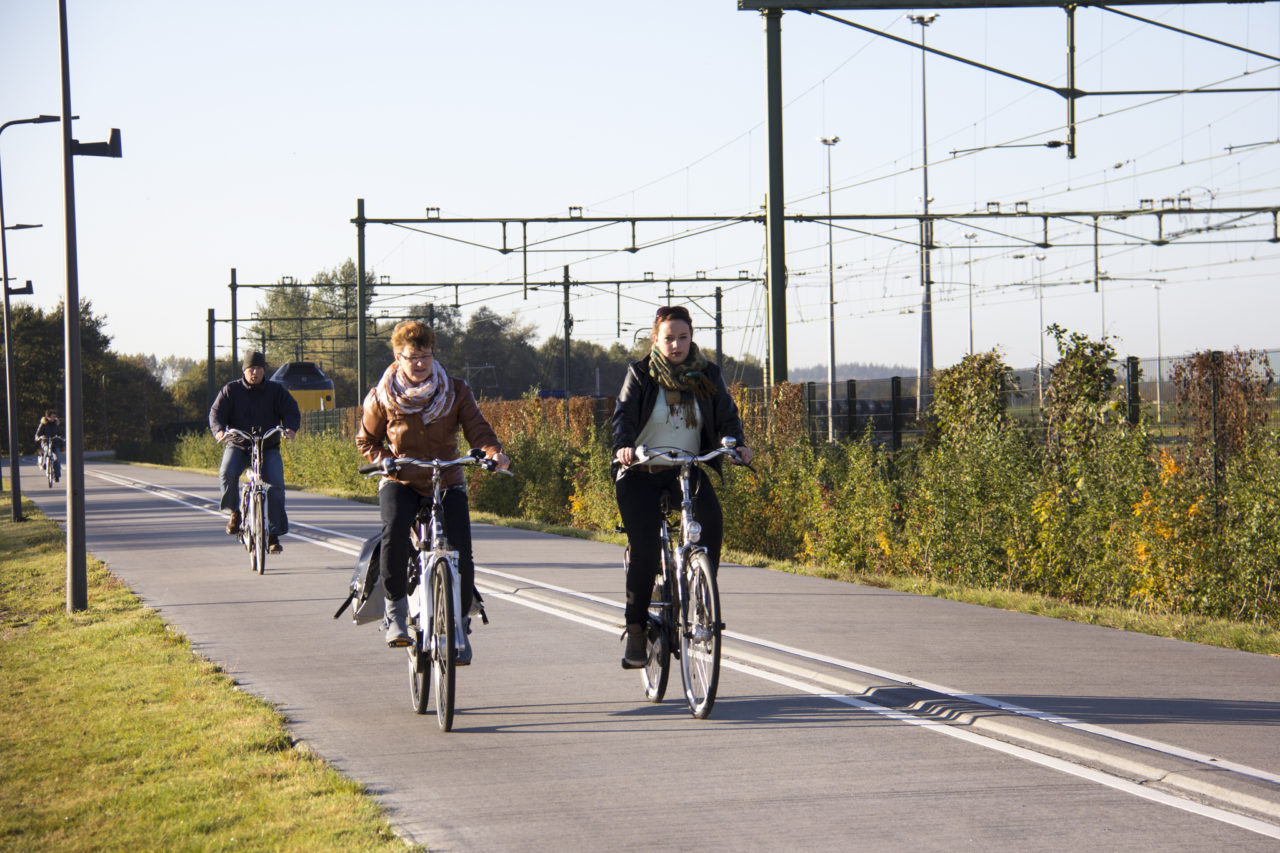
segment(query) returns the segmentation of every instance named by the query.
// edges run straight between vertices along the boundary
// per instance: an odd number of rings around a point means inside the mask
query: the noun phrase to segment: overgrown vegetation
[[[726,547],[811,567],[819,573],[856,573],[865,578],[907,577],[930,583],[1046,596],[1067,605],[1245,622],[1273,630],[1280,619],[1280,436],[1268,426],[1270,367],[1264,354],[1195,355],[1175,367],[1183,422],[1191,425],[1182,443],[1156,444],[1145,422],[1129,423],[1117,385],[1111,344],[1053,327],[1059,355],[1046,385],[1043,428],[1031,431],[1007,415],[1014,375],[996,351],[974,354],[937,374],[931,425],[922,439],[896,452],[866,440],[833,444],[811,441],[799,385],[778,385],[766,398],[736,389],[759,475],[727,466],[720,490],[726,523]],[[529,394],[524,400],[481,404],[515,462],[514,478],[475,478],[471,500],[476,511],[610,532],[618,522],[608,465],[612,452],[602,400],[545,400]],[[354,475],[359,459],[349,438],[310,435],[285,448],[289,479],[303,485],[372,494],[372,486]],[[219,453],[206,434],[185,439],[176,457],[180,464],[214,469]]]
[[[149,611],[97,561],[89,560],[89,610],[69,615],[64,609],[64,536],[29,503],[24,504],[25,523],[11,522],[9,501],[0,501],[0,670],[4,673],[5,695],[0,714],[0,850],[297,850],[404,851],[377,806],[362,790],[291,740],[280,715],[265,702],[240,691],[218,667],[195,656],[187,640]]]

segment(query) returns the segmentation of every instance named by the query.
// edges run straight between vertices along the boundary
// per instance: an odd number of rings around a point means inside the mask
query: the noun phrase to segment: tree
[[[80,327],[82,412],[84,445],[86,449],[107,449],[121,440],[146,440],[152,425],[170,420],[178,414],[172,397],[152,372],[144,357],[122,357],[110,351],[110,336],[105,333],[106,318],[93,315],[91,302],[83,299],[80,305]],[[34,431],[45,409],[54,409],[65,422],[65,399],[64,314],[62,304],[47,313],[37,307],[19,304],[10,311],[17,398],[17,428],[20,452],[35,452]]]

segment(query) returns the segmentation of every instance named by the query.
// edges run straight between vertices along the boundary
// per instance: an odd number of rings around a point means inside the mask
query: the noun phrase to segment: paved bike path
[[[620,547],[484,525],[476,526],[476,551],[494,622],[476,633],[476,665],[460,671],[456,732],[438,734],[433,719],[409,712],[403,654],[383,649],[377,628],[332,620],[353,564],[356,542],[377,530],[377,508],[298,492],[288,495],[294,534],[284,538],[285,553],[269,556],[266,576],[251,576],[246,556],[206,507],[217,498],[215,477],[101,463],[86,467],[87,544],[91,552],[192,639],[198,651],[223,665],[243,687],[281,706],[295,732],[390,805],[399,830],[433,847],[467,849],[557,837],[557,826],[575,827],[588,842],[608,838],[639,848],[651,834],[628,835],[627,817],[601,783],[616,784],[621,766],[652,767],[654,746],[673,736],[691,746],[734,729],[788,721],[788,736],[809,726],[848,725],[847,718],[819,713],[773,683],[727,668],[712,721],[688,721],[675,672],[667,703],[647,706],[640,698],[637,675],[617,670],[622,580]],[[728,565],[721,572],[723,610],[731,637],[725,653],[753,656],[759,672],[797,678],[844,693],[978,731],[1008,717],[971,697],[1028,708],[1280,775],[1280,660],[824,580]],[[538,782],[525,778],[470,791],[465,736],[487,733],[551,736],[574,756],[570,766],[549,766],[514,749],[598,811],[547,821],[524,791]],[[1091,762],[1095,767],[1122,755],[1139,767],[1133,746],[1073,730],[1055,748],[1064,752],[1110,751]],[[806,839],[802,826],[777,818],[756,828],[759,849],[778,849],[767,839]],[[30,487],[26,491],[49,516],[62,520],[62,491]],[[581,615],[595,631],[519,607],[518,599]],[[1244,786],[1240,803],[1265,806],[1270,786]],[[617,733],[619,725],[646,744],[639,756]],[[722,831],[741,832],[744,817],[723,818]],[[442,767],[455,767],[451,789],[438,784]],[[142,490],[130,480],[164,485],[164,493]],[[1214,774],[1197,768],[1182,774],[1194,781]],[[832,766],[823,771],[839,781],[847,768]],[[467,743],[479,753],[499,742]],[[470,815],[458,801],[483,803]],[[808,656],[788,655],[775,647],[803,650]],[[824,812],[828,827],[844,818]],[[999,839],[986,837],[990,849],[1002,849]],[[496,803],[511,809],[495,820]],[[809,838],[815,850],[826,832]],[[721,818],[706,818],[709,833]],[[831,662],[855,662],[858,671]]]

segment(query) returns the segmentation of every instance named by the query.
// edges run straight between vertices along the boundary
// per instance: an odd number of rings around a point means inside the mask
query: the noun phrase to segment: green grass
[[[0,850],[250,850],[403,851],[407,846],[393,834],[377,803],[300,744],[293,743],[282,718],[270,705],[241,691],[218,667],[194,654],[186,638],[174,631],[92,558],[88,570],[88,611],[66,613],[64,535],[28,502],[24,504],[25,522],[11,522],[11,505],[6,499],[0,506],[0,656],[4,699],[0,706]]]

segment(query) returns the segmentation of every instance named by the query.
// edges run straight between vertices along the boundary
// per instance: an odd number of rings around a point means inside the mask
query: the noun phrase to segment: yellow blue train
[[[323,372],[316,362],[299,361],[282,364],[270,378],[284,385],[295,399],[301,412],[335,409],[334,383]]]

